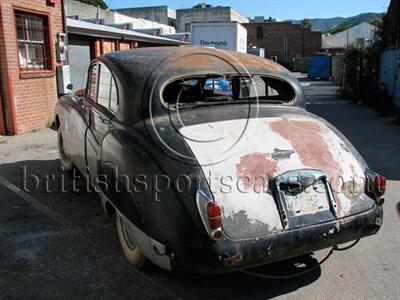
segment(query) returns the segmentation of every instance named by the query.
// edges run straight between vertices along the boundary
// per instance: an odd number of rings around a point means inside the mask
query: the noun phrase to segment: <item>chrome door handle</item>
[[[107,118],[100,116],[98,116],[99,119],[101,123],[105,124],[109,124],[110,122],[111,121]]]

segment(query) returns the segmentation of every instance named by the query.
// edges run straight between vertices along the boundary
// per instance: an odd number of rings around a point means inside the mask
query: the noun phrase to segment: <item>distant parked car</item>
[[[219,273],[239,270],[282,260],[375,234],[382,224],[382,207],[385,184],[385,178],[369,170],[366,163],[347,139],[330,124],[305,110],[305,101],[301,86],[291,73],[276,63],[250,55],[193,47],[162,47],[115,52],[103,55],[90,65],[86,90],[83,97],[67,95],[60,98],[55,109],[60,160],[67,171],[76,168],[89,176],[92,186],[98,188],[107,216],[115,215],[120,240],[126,257],[138,269],[147,258],[163,269],[172,270],[181,268],[200,273]]]

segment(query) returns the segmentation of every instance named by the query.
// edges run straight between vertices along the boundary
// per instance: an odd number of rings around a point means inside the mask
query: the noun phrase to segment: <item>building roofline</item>
[[[302,24],[297,24],[290,21],[278,21],[268,22],[267,20],[264,22],[250,22],[245,24],[253,24],[257,25],[266,24],[284,24],[299,25],[299,26]]]
[[[189,44],[189,43],[158,36],[151,35],[134,31],[135,30],[126,30],[100,24],[96,24],[79,20],[67,18],[67,23],[68,33],[110,38],[124,38],[128,40],[168,45],[185,45]]]
[[[156,6],[145,6],[133,7],[117,8],[110,9],[110,10],[115,11],[121,10],[138,9],[150,9],[159,8],[163,8],[172,9],[166,5],[158,5],[160,6],[154,5]]]
[[[193,10],[194,11],[199,10],[216,9],[232,9],[232,7],[230,6],[215,6],[211,7],[207,7],[201,8],[202,7],[196,8],[190,8],[176,9],[176,11],[189,11]]]

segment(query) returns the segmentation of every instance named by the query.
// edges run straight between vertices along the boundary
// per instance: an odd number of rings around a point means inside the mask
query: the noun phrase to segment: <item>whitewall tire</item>
[[[124,252],[125,256],[132,266],[137,269],[141,269],[145,262],[146,258],[141,251],[135,244],[133,241],[132,234],[129,230],[129,228],[124,220],[121,216],[117,210],[116,215],[116,219],[118,234],[122,248],[123,252]]]

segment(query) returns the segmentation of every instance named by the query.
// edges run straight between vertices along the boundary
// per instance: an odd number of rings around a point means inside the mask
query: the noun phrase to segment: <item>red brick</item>
[[[19,69],[13,6],[19,7],[30,10],[35,10],[44,13],[49,13],[50,17],[52,45],[51,50],[53,53],[53,60],[54,70],[57,64],[55,50],[56,34],[63,31],[62,24],[62,13],[60,4],[54,5],[47,5],[47,0],[0,0],[0,53],[2,53],[0,60],[0,66],[1,90],[5,91],[1,95],[4,110],[7,116],[7,126],[11,128],[11,115],[9,93],[7,89],[7,77],[12,81],[15,105],[16,119],[18,131],[17,134],[44,127],[51,120],[56,102],[57,94],[55,71],[50,77],[42,78],[33,78],[21,79]]]
[[[242,25],[248,30],[248,43],[261,48],[265,48],[265,52],[268,57],[273,56],[277,56],[280,63],[284,63],[284,40],[287,36],[288,50],[287,54],[288,56],[288,64],[290,64],[297,55],[303,55],[306,57],[314,55],[321,50],[322,42],[322,33],[318,31],[314,32],[309,28],[303,28],[298,24],[293,24],[290,22],[267,22],[263,23],[246,23]],[[263,38],[258,40],[257,36],[257,27],[263,27]],[[304,54],[303,51],[303,42],[304,44]]]

